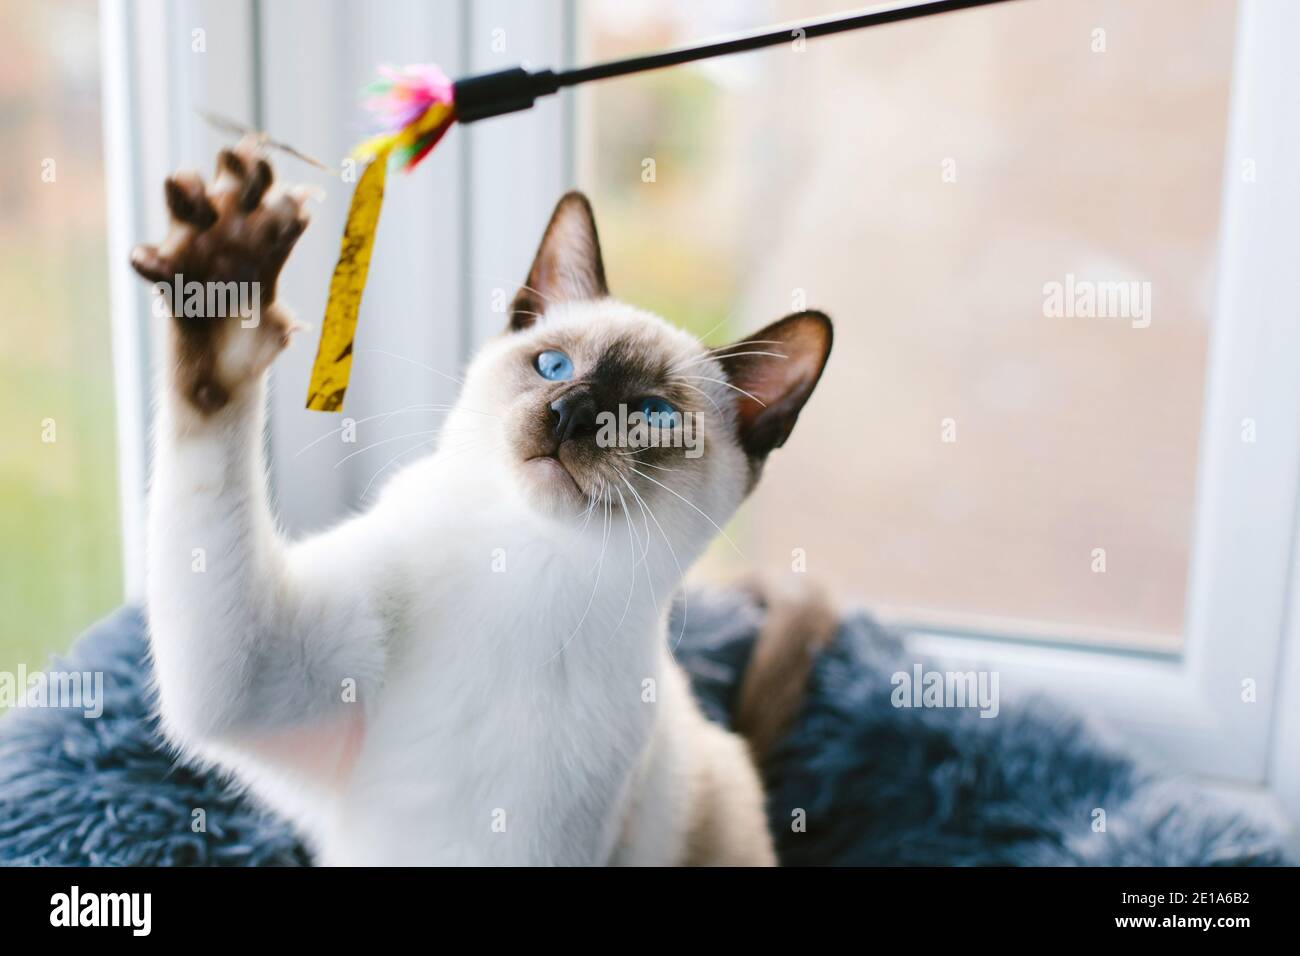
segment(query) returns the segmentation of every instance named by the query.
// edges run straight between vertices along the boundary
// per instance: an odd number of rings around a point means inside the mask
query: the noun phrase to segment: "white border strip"
[[[129,7],[121,0],[100,0],[99,11],[101,50],[102,119],[107,206],[107,244],[121,530],[125,598],[129,601],[141,599],[144,588],[144,518],[147,475],[147,440],[149,423],[148,386],[148,332],[136,319],[146,313],[138,284],[127,267],[130,249],[140,232],[136,177],[137,161],[134,138],[132,20]]]

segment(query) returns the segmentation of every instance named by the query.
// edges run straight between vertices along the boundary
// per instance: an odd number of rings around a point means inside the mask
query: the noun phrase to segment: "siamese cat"
[[[261,307],[257,321],[172,307],[160,377],[148,525],[148,616],[162,725],[169,740],[189,757],[221,767],[297,827],[321,864],[769,865],[775,862],[759,777],[747,742],[703,717],[672,651],[667,612],[685,573],[755,486],[768,454],[784,443],[821,374],[833,341],[830,320],[818,311],[796,313],[731,346],[713,350],[661,318],[609,297],[592,209],[579,192],[560,199],[503,331],[476,354],[436,451],[391,477],[372,508],[304,541],[285,540],[268,505],[262,445],[265,372],[296,328],[276,297],[277,277],[307,222],[305,189],[280,187],[255,143],[221,151],[211,185],[194,172],[177,173],[164,185],[172,222],[164,242],[135,248],[132,266],[150,282],[256,283]],[[772,668],[747,677],[749,723],[780,725],[782,675]],[[655,426],[614,442],[601,422],[617,412]],[[798,635],[784,652],[754,654],[800,676]],[[702,455],[670,440],[689,420]],[[196,574],[192,555],[202,548],[207,566]]]

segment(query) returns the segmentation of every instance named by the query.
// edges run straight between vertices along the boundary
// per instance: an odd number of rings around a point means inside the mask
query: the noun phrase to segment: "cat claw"
[[[201,232],[213,225],[218,217],[217,211],[207,196],[203,181],[197,171],[188,170],[173,174],[165,180],[165,195],[167,207],[174,221],[188,225]]]
[[[246,137],[235,146],[224,148],[218,153],[214,178],[208,185],[196,170],[179,171],[165,179],[164,194],[171,221],[166,238],[160,243],[139,245],[131,253],[131,266],[148,281],[170,281],[178,272],[199,281],[259,280],[273,292],[275,279],[288,255],[310,221],[305,206],[308,200],[320,197],[317,186],[275,185],[272,167],[264,157],[262,145],[254,138]]]

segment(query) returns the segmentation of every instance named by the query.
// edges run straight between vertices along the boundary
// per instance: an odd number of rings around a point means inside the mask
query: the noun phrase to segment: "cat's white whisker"
[[[592,591],[582,615],[574,629],[551,657],[544,661],[542,666],[546,666],[559,657],[564,651],[582,627],[594,603],[599,586],[606,551],[609,539],[609,531],[612,524],[607,506],[605,513],[605,521],[602,536],[602,545],[599,558],[594,568],[595,578]]]
[[[704,396],[713,404],[715,411],[720,411],[720,406],[715,398],[706,391],[685,381],[678,381],[682,386],[692,390]]]
[[[420,403],[390,412],[378,413],[357,421],[357,425],[376,418],[381,419],[380,424],[384,425],[392,418],[399,414],[412,411],[419,412],[451,412],[457,407],[453,404],[441,403]]]
[[[615,488],[618,493],[621,508],[629,534],[628,535],[631,563],[629,567],[629,588],[623,611],[612,633],[618,633],[621,629],[632,603],[637,577],[636,572],[637,566],[635,533],[622,491]]]
[[[642,512],[645,536],[642,552],[642,562],[648,564],[648,554],[651,541],[648,518],[645,505],[638,492],[621,472],[618,477],[626,485],[636,501]],[[654,596],[653,581],[650,585],[653,598]]]
[[[699,336],[701,342],[706,340],[733,318],[738,310],[738,307],[731,310],[720,320],[703,334]]]
[[[634,488],[624,475],[620,472],[618,476],[633,496],[642,514],[644,533],[641,556],[639,562],[644,569],[648,586],[654,606],[658,606],[658,598],[650,568],[649,555],[651,540],[648,518],[645,505]]]
[[[619,497],[620,507],[628,524],[629,533],[634,539],[633,559],[632,571],[635,572],[642,559],[642,555],[637,555],[637,551],[642,550],[640,534],[632,523],[632,518],[627,500],[621,488],[613,486]],[[620,481],[623,476],[619,475]]]
[[[426,403],[416,403],[391,411],[382,412],[354,420],[353,427],[375,419],[382,418],[386,420],[398,414],[414,410],[449,411],[455,406],[448,405],[433,405]],[[343,431],[346,425],[342,425],[325,433],[305,445],[294,454],[294,459],[321,442]]]
[[[721,362],[733,358],[745,356],[766,356],[784,359],[790,358],[787,354],[767,351],[743,351],[741,352],[729,352],[725,354],[708,354],[687,362],[682,363],[674,367],[673,372],[711,361]]]
[[[588,495],[588,505],[584,513],[585,519],[578,532],[579,536],[583,535],[589,525],[597,500],[594,496]]]
[[[358,499],[360,501],[364,501],[373,484],[385,470],[405,456],[416,450],[435,444],[439,435],[435,435],[404,450],[391,458],[372,475]],[[466,452],[481,449],[481,445],[471,442],[446,454],[447,459],[453,459]],[[501,441],[484,450],[493,451],[503,447],[506,443]]]
[[[364,502],[375,481],[392,465],[410,453],[433,443],[435,439],[431,438],[405,449],[385,462],[370,478],[357,500]]]
[[[763,407],[766,407],[766,403],[750,392],[726,381],[704,376],[679,376],[682,378],[687,378],[712,382],[732,389],[748,397]]]
[[[602,549],[596,563],[588,570],[588,574],[599,571],[605,555],[604,544],[608,539],[611,523],[611,511],[603,489],[598,492],[596,499],[602,514]]]
[[[442,377],[463,387],[465,383],[462,379],[451,375],[426,364],[399,354],[376,348],[359,349],[357,354],[370,353],[380,354],[403,361]]]
[[[412,412],[449,412],[459,408],[470,413],[500,420],[499,415],[457,405],[442,403],[414,403],[393,410],[375,413],[352,421],[351,428],[380,418],[382,425],[396,415]],[[340,425],[310,441],[296,452],[293,457],[297,458],[305,452],[331,437],[340,434],[349,425]]]
[[[442,434],[443,428],[416,431],[390,437],[371,443],[344,456],[332,467],[336,469],[349,460],[365,452],[377,447],[394,442],[417,437]]]
[[[708,350],[698,355],[689,357],[674,365],[671,369],[678,369],[713,361],[720,361],[733,357],[745,355],[764,355],[784,358],[788,357],[785,353],[757,350],[736,351]],[[740,344],[726,347],[731,350],[741,348]]]
[[[744,554],[730,537],[711,517],[692,502],[668,486],[633,467],[629,466],[633,472],[667,491],[685,503],[708,521],[732,547],[743,559]]]
[[[642,451],[630,451],[626,452],[620,451],[617,454],[644,467],[650,467],[659,470],[669,472],[675,472],[679,469],[670,468],[643,461],[637,457]]]
[[[511,280],[498,276],[493,276],[480,273],[471,273],[469,277],[475,279],[485,279],[496,282],[503,282],[512,287],[516,286],[520,289],[528,291],[537,295],[549,304],[551,300],[544,292],[526,283],[521,283],[516,280]]]
[[[643,501],[643,505],[648,512],[651,519],[659,531],[665,542],[678,573],[678,581],[684,580],[684,572],[673,547],[671,541],[654,513],[648,502]],[[671,650],[675,650],[684,636],[688,605],[685,588],[683,591],[683,611],[682,628],[672,646]],[[636,471],[635,467],[631,470]],[[643,474],[642,477],[648,477]]]
[[[751,339],[712,348],[707,350],[709,354],[715,354],[725,352],[729,350],[752,345],[782,345],[786,343],[781,340],[773,340]]]

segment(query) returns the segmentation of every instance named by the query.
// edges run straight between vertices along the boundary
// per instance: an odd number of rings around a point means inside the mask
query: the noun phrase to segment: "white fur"
[[[717,532],[687,504],[643,481],[639,490],[656,494],[653,519],[626,495],[627,511],[597,509],[587,522],[545,516],[525,500],[505,461],[491,363],[512,340],[488,345],[467,374],[467,385],[438,451],[395,475],[372,510],[316,537],[290,544],[277,531],[266,501],[261,444],[263,392],[258,384],[209,420],[201,420],[163,388],[149,520],[149,614],[164,728],[180,747],[227,770],[295,824],[326,864],[669,864],[683,861],[701,774],[741,752],[739,740],[707,727],[672,656],[666,609],[683,573]],[[734,443],[713,440],[709,480],[681,492],[720,525],[745,494],[745,461]],[[595,320],[591,307],[570,307],[522,336]],[[602,322],[660,321],[613,302],[600,304]],[[747,813],[761,813],[756,778],[741,795]],[[492,571],[494,549],[504,549],[506,573]],[[725,409],[729,401],[722,387],[707,387]],[[194,571],[195,549],[203,549],[206,570]]]

